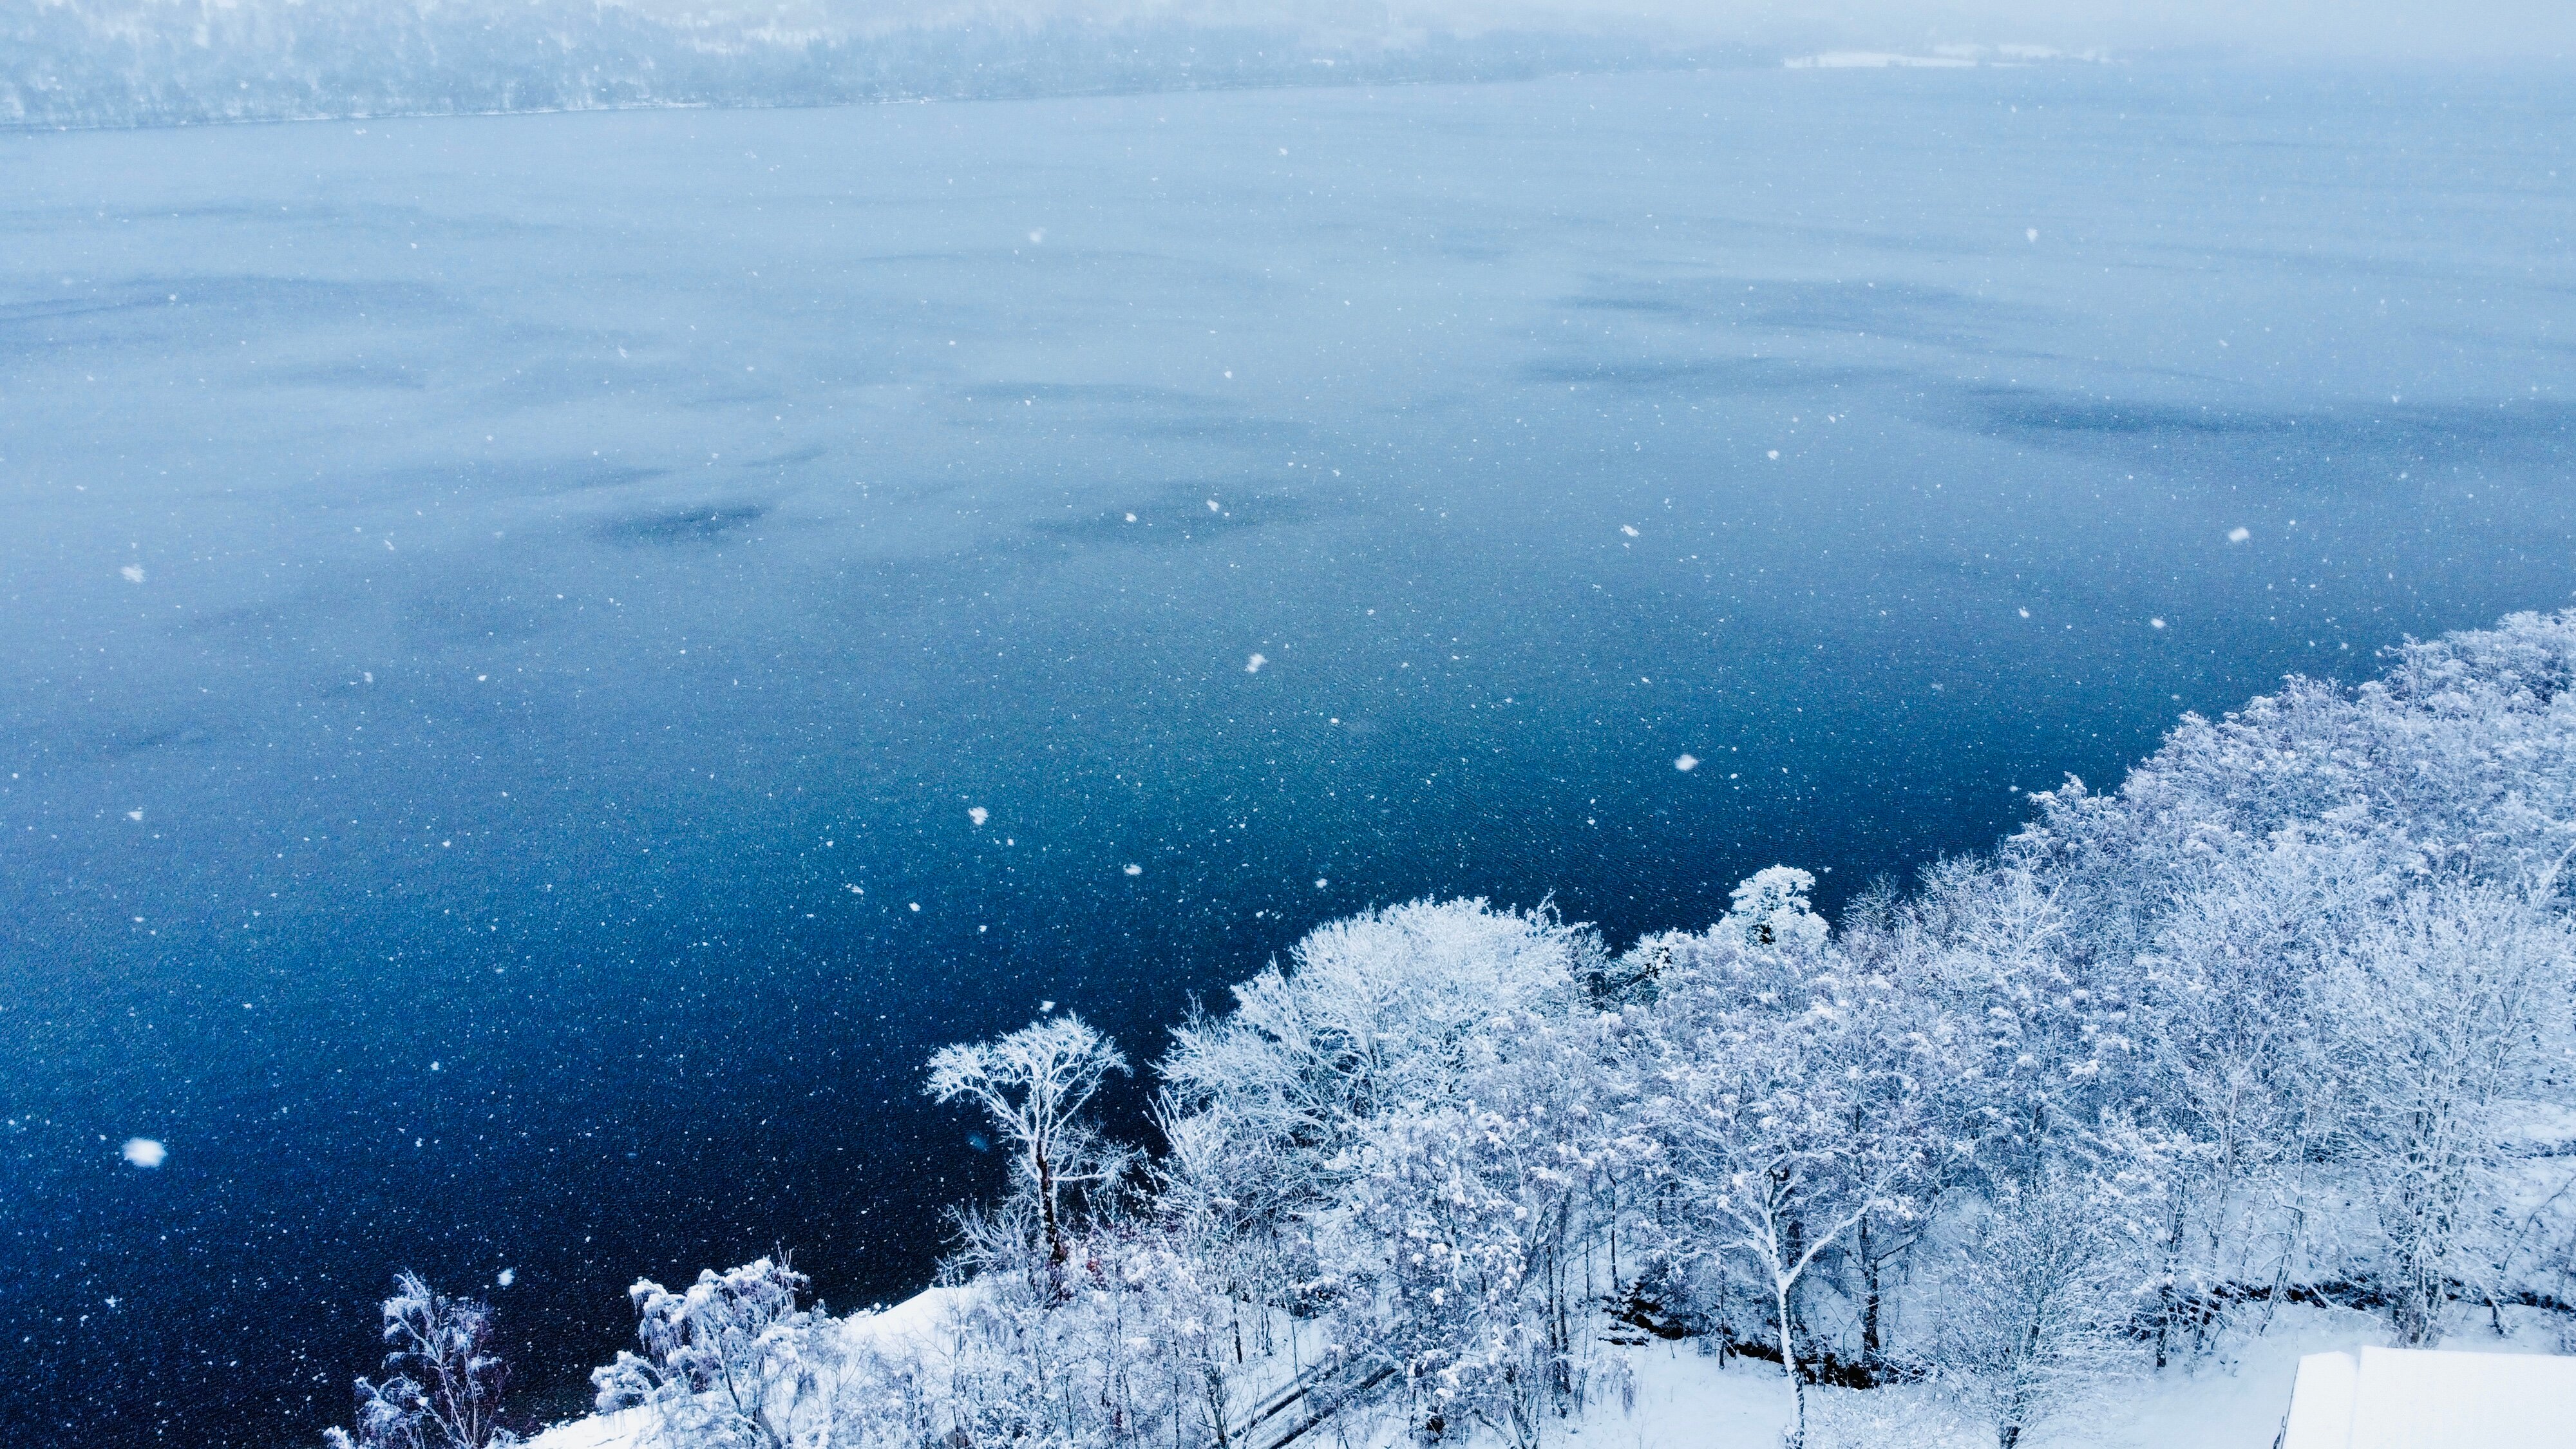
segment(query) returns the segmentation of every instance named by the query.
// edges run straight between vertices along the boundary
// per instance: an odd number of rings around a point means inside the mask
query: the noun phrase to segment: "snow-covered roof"
[[[2564,1449],[2576,1435],[2576,1356],[2385,1349],[2365,1346],[2357,1353],[2318,1353],[2301,1358],[2289,1409],[2276,1449]]]

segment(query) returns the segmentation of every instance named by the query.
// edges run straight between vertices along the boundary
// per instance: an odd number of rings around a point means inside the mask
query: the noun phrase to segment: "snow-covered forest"
[[[2571,903],[2576,897],[2576,611],[2403,646],[2383,677],[2355,688],[2299,679],[2222,721],[2188,717],[2114,793],[2068,781],[1991,855],[1944,861],[1820,917],[1807,871],[1779,865],[1744,881],[1715,923],[1615,946],[1546,910],[1424,900],[1322,925],[1219,1009],[1180,1023],[1157,1061],[1153,1143],[1112,1141],[1089,1110],[1094,1090],[1129,1059],[1072,1014],[938,1054],[927,1089],[982,1112],[1015,1156],[1009,1197],[959,1207],[952,1284],[937,1319],[891,1333],[804,1307],[802,1275],[770,1258],[674,1290],[639,1282],[640,1347],[596,1374],[599,1408],[683,1445],[1282,1445],[1327,1419],[1365,1419],[1381,1442],[1540,1444],[1628,1388],[1616,1341],[1665,1338],[1756,1361],[1800,1389],[1794,1438],[1806,1436],[1806,1384],[1934,1394],[2005,1449],[2116,1381],[2172,1372],[2306,1304],[2376,1314],[2390,1343],[2419,1346],[2541,1322],[2576,1350],[2576,1077],[2571,1077]],[[491,1443],[497,1368],[461,1350],[433,1364],[423,1314],[477,1329],[476,1311],[411,1284],[386,1309],[402,1385],[366,1387],[365,1444]]]

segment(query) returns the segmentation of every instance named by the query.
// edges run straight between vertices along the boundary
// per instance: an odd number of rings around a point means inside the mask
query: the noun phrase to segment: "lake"
[[[2576,574],[2568,464],[2576,399],[2576,91],[2559,75],[2090,67],[1625,75],[1494,86],[1269,91],[811,110],[649,112],[0,136],[0,1287],[21,1342],[0,1440],[205,1446],[308,1444],[374,1364],[373,1305],[398,1267],[495,1301],[525,1409],[568,1413],[632,1327],[624,1287],[791,1247],[836,1308],[907,1294],[933,1271],[944,1207],[1002,1181],[970,1118],[920,1094],[934,1048],[1077,1009],[1150,1062],[1164,1027],[1335,915],[1424,895],[1475,894],[1598,923],[1612,939],[1713,920],[1735,880],[1778,861],[1822,871],[1824,902],[2001,837],[2066,772],[2108,786],[2185,710],[2225,711],[2292,671],[2359,679],[2396,640],[2567,602]]]

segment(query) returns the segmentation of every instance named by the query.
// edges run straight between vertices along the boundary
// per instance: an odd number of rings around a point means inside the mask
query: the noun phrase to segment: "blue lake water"
[[[563,1410],[630,1331],[623,1286],[792,1247],[836,1306],[907,1292],[931,1271],[942,1205],[998,1183],[999,1164],[917,1089],[933,1047],[1076,1008],[1150,1059],[1162,1026],[1334,914],[1429,893],[1545,901],[1619,939],[1714,917],[1734,880],[1778,860],[1825,870],[1826,897],[1996,839],[2064,771],[2108,784],[2185,709],[2224,710],[2293,670],[2358,678],[2391,641],[2569,600],[2576,323],[2576,91],[2561,76],[2081,69],[1619,76],[1488,87],[1263,92],[799,111],[638,113],[0,137],[0,1296],[19,1346],[0,1441],[212,1446],[308,1444],[373,1360],[371,1305],[399,1266],[494,1296],[528,1407]],[[131,1136],[167,1144],[158,1169],[119,1157]]]

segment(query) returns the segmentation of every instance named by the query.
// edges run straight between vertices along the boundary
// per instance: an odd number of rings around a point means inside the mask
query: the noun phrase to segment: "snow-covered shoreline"
[[[1234,992],[1231,1011],[1185,1020],[1156,1064],[1158,1157],[1110,1139],[1089,1109],[1104,1081],[1133,1069],[1114,1041],[1070,1011],[930,1057],[927,1091],[978,1111],[1011,1166],[1006,1198],[958,1211],[957,1285],[842,1319],[804,1305],[810,1281],[783,1257],[631,1289],[639,1344],[593,1374],[603,1417],[548,1431],[546,1449],[738,1445],[888,1449],[930,1442],[1283,1449],[1323,1425],[1353,1449],[1443,1440],[1533,1449],[1554,1435],[1717,1445],[2241,1444],[2277,1427],[2301,1355],[2374,1345],[2563,1352],[2576,1344],[2576,901],[2576,611],[2407,646],[2384,677],[2354,689],[2302,680],[2218,722],[2190,716],[2114,795],[2069,780],[1996,855],[1936,865],[1909,895],[1885,887],[1824,918],[1807,871],[1779,864],[1745,878],[1716,923],[1612,948],[1590,926],[1474,900],[1412,901],[1327,923]],[[407,1275],[386,1319],[400,1357],[434,1376],[363,1389],[362,1424],[496,1402],[486,1306],[443,1298]]]
[[[2379,1346],[2386,1336],[2380,1323],[2359,1311],[2293,1306],[2266,1331],[2170,1371],[2115,1382],[2094,1398],[2079,1427],[2037,1432],[2024,1442],[2032,1449],[2085,1445],[2116,1449],[2261,1449],[2280,1427],[2303,1356]],[[1609,1349],[1620,1367],[1615,1384],[1554,1429],[1569,1443],[1604,1443],[1648,1449],[1775,1449],[1794,1420],[1789,1395],[1774,1366],[1756,1359],[1724,1359],[1689,1341],[1658,1341]],[[1902,1386],[1870,1390],[1818,1389],[1816,1449],[1902,1442],[1912,1449],[1988,1449],[1992,1438],[1933,1390]],[[855,1343],[894,1353],[935,1350],[937,1335],[964,1289],[933,1288],[877,1313],[856,1313],[843,1320]],[[558,1422],[527,1440],[526,1449],[649,1449],[655,1438],[650,1410],[629,1409]],[[2549,1353],[2556,1343],[2541,1315],[2516,1311],[2503,1338],[2472,1328],[2446,1346],[2476,1353]],[[1362,1414],[1340,1429],[1349,1449],[1400,1449],[1403,1425]],[[1469,1445],[1496,1442],[1487,1435],[1470,1435]]]

